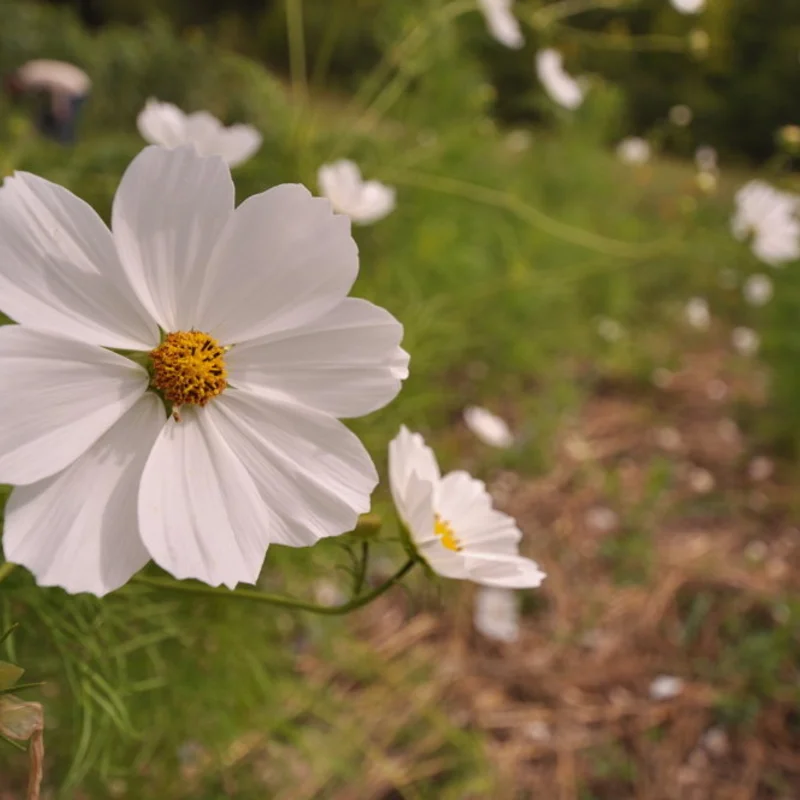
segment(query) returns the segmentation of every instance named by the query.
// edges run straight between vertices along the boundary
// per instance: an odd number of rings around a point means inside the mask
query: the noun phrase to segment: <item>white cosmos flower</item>
[[[757,332],[744,326],[734,328],[731,334],[731,340],[734,347],[741,355],[748,357],[756,355],[760,347],[760,338]]]
[[[692,297],[687,303],[685,309],[685,316],[688,323],[693,327],[699,330],[706,330],[710,326],[711,318],[708,302],[704,298],[698,297]]]
[[[641,165],[650,160],[651,150],[649,143],[644,139],[640,137],[628,137],[619,142],[616,150],[618,158],[624,163],[634,165]]]
[[[735,196],[735,212],[731,221],[731,228],[735,237],[742,240],[752,236],[751,249],[758,259],[772,266],[779,266],[787,262],[800,258],[800,199],[797,195],[779,190],[761,180],[752,180],[739,189]]]
[[[767,275],[761,274],[754,274],[747,279],[743,287],[743,293],[746,300],[750,305],[757,306],[764,306],[771,300],[774,290],[772,281]]]
[[[374,180],[364,181],[359,168],[354,162],[344,159],[321,167],[318,172],[318,183],[321,192],[331,203],[335,211],[348,215],[355,223],[366,224],[375,222],[385,217],[394,210],[396,204],[395,197],[395,189]]]
[[[251,197],[234,210],[234,188],[229,169],[219,157],[203,158],[188,146],[172,150],[148,146],[127,168],[114,199],[111,231],[88,205],[62,187],[24,172],[7,179],[0,193],[0,308],[20,324],[0,327],[0,370],[5,377],[0,400],[0,482],[16,485],[7,504],[3,547],[6,559],[30,568],[40,584],[102,595],[122,585],[151,558],[177,578],[196,578],[212,585],[256,582],[269,543],[304,546],[351,529],[368,506],[378,476],[362,443],[336,418],[357,417],[385,405],[398,392],[408,358],[399,348],[403,328],[390,314],[366,301],[347,297],[358,271],[358,257],[348,221],[300,185],[281,185]],[[154,370],[152,379],[144,367],[112,350],[133,351]],[[177,412],[170,416],[151,387],[158,388]]]
[[[474,602],[473,622],[477,631],[487,638],[506,643],[512,643],[517,641],[519,637],[519,609],[517,596],[513,590],[491,587],[482,587],[477,591]]]
[[[478,407],[468,407],[463,414],[465,423],[471,432],[484,443],[490,446],[498,448],[508,448],[514,444],[514,437],[508,425],[503,419],[484,408]]]
[[[718,169],[718,155],[716,149],[708,145],[704,145],[697,148],[695,152],[695,163],[699,171],[707,173],[714,172]]]
[[[470,580],[483,585],[505,588],[530,588],[539,586],[545,576],[536,563],[517,554],[521,532],[512,518],[492,508],[491,499],[484,484],[463,471],[457,471],[441,476],[435,456],[419,434],[412,433],[404,425],[389,447],[389,470],[390,486],[397,510],[419,554],[435,572],[449,578]]]
[[[585,91],[578,81],[564,70],[562,53],[554,49],[548,48],[538,52],[536,56],[536,66],[537,76],[548,94],[553,100],[563,107],[574,110],[582,104],[585,95]]]
[[[150,98],[137,118],[137,127],[143,138],[149,143],[171,148],[192,144],[199,154],[205,156],[218,155],[231,167],[237,166],[250,158],[261,147],[262,135],[252,125],[238,124],[226,127],[206,110],[187,114],[175,105]]]
[[[706,0],[670,0],[673,7],[679,12],[685,14],[693,14],[698,13],[704,9]]]
[[[478,0],[478,5],[484,16],[491,35],[504,46],[514,49],[523,47],[524,41],[519,22],[510,9],[514,0]]]

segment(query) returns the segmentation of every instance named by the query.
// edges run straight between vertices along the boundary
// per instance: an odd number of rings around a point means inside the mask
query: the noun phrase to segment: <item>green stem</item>
[[[403,578],[416,564],[416,559],[409,559],[398,571],[385,582],[368,593],[359,596],[340,606],[322,606],[288,597],[264,593],[257,590],[241,589],[229,590],[210,587],[197,583],[181,582],[170,579],[135,576],[131,582],[149,587],[182,593],[229,599],[239,599],[256,601],[270,605],[324,615],[333,616],[345,614],[365,606],[384,593]]]
[[[0,566],[0,583],[15,569],[16,565],[12,563],[6,562]]]
[[[369,542],[365,540],[361,545],[361,551],[359,565],[354,580],[353,594],[357,597],[362,591],[366,577],[369,560]]]

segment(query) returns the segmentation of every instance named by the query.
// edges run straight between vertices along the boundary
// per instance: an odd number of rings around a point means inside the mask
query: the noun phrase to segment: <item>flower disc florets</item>
[[[197,331],[169,333],[160,346],[150,353],[153,364],[153,386],[162,392],[164,398],[175,406],[190,404],[203,406],[227,387],[227,372],[224,359],[225,349],[210,335]]]

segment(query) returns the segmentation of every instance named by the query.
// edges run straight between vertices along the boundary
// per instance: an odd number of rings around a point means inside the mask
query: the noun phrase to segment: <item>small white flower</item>
[[[715,172],[718,168],[718,155],[716,149],[708,145],[698,147],[695,152],[695,163],[698,169],[702,172]]]
[[[522,728],[524,734],[533,741],[541,743],[549,742],[552,738],[552,733],[549,725],[545,722],[541,720],[535,720],[525,725]]]
[[[765,481],[771,477],[774,471],[774,464],[770,458],[760,456],[753,459],[748,466],[748,476],[752,481],[759,482]]]
[[[616,150],[618,158],[624,163],[634,165],[640,165],[649,161],[651,154],[651,149],[649,143],[644,139],[640,137],[628,137],[619,142]]]
[[[463,471],[454,471],[442,477],[434,454],[419,434],[412,433],[404,425],[389,447],[389,475],[391,492],[398,512],[419,554],[435,572],[445,577],[470,580],[482,585],[503,588],[533,588],[540,585],[545,576],[535,561],[519,556],[518,545],[522,535],[513,518],[492,508],[491,499],[483,483]]]
[[[579,107],[584,100],[585,90],[580,83],[564,70],[562,53],[554,49],[545,49],[538,52],[536,56],[536,66],[537,76],[548,94],[555,102],[564,107],[573,110]]]
[[[694,14],[698,13],[704,9],[706,0],[670,0],[671,4],[679,13],[686,14]]]
[[[702,468],[694,467],[689,474],[689,483],[691,490],[698,494],[706,494],[712,491],[715,485],[715,480],[713,475],[707,470]]]
[[[670,121],[675,125],[681,127],[687,127],[692,121],[693,117],[693,113],[690,107],[684,104],[679,104],[670,108],[668,115]]]
[[[125,171],[113,202],[111,231],[89,206],[64,188],[24,172],[7,179],[0,193],[0,308],[20,324],[0,326],[0,482],[16,485],[6,505],[3,549],[7,560],[27,567],[42,585],[101,595],[120,587],[151,558],[177,578],[196,578],[212,585],[256,582],[269,544],[305,546],[352,529],[360,514],[368,510],[378,475],[365,448],[338,418],[358,417],[385,405],[399,390],[408,359],[399,347],[403,328],[390,314],[366,301],[347,297],[358,273],[358,252],[347,219],[333,214],[329,204],[298,185],[281,185],[251,197],[235,208],[231,173],[220,157],[200,157],[191,145],[173,149],[146,147]],[[117,353],[133,351],[151,370]]]
[[[703,298],[699,297],[693,297],[687,303],[685,309],[685,316],[689,325],[699,330],[706,330],[710,326],[711,318],[707,301]]]
[[[508,425],[503,419],[484,408],[478,407],[468,407],[463,414],[464,421],[471,432],[484,443],[490,446],[498,448],[510,448],[514,443],[514,437]]]
[[[649,695],[652,700],[661,701],[672,699],[680,695],[684,688],[684,681],[679,677],[668,675],[660,675],[653,680],[649,687]]]
[[[369,224],[384,218],[394,210],[396,203],[395,189],[374,180],[364,181],[359,168],[354,162],[344,159],[321,167],[318,172],[318,183],[322,193],[331,203],[335,211],[349,216],[354,223]]]
[[[518,599],[515,592],[509,589],[490,587],[481,587],[475,595],[473,619],[474,625],[477,631],[487,638],[506,643],[512,643],[517,641],[519,637],[519,616]]]
[[[754,330],[743,326],[734,328],[731,335],[731,340],[734,347],[740,354],[748,357],[753,356],[757,353],[760,347],[760,338]]]
[[[199,154],[205,156],[218,155],[231,167],[237,166],[251,157],[261,146],[262,136],[253,126],[240,124],[226,127],[206,110],[187,114],[171,103],[159,102],[151,97],[137,117],[137,126],[143,138],[149,143],[171,148],[187,145],[193,145]]]
[[[779,190],[760,180],[752,180],[739,189],[735,196],[735,212],[731,220],[731,228],[735,237],[743,241],[752,235],[751,248],[755,256],[773,267],[800,258],[800,220],[798,216],[800,200],[797,195]]]
[[[519,22],[510,9],[514,0],[478,0],[479,7],[484,16],[491,35],[499,42],[508,48],[519,49],[525,44]]]
[[[616,529],[619,524],[619,516],[611,509],[606,507],[598,506],[588,510],[585,516],[585,522],[588,527],[600,533],[608,533]]]
[[[771,299],[773,295],[773,285],[772,281],[767,275],[761,274],[753,274],[745,282],[743,289],[743,293],[746,300],[750,305],[757,306],[762,306],[767,304]]]
[[[622,325],[615,320],[607,317],[602,317],[597,320],[597,331],[600,337],[606,341],[612,343],[620,340],[625,336],[625,331]]]

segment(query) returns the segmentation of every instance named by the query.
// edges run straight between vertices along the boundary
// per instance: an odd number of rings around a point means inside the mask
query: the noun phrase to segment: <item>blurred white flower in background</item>
[[[533,588],[540,585],[545,576],[535,562],[519,555],[518,545],[522,535],[514,520],[507,515],[494,509],[484,483],[473,478],[465,471],[454,471],[442,477],[433,451],[426,445],[422,437],[403,426],[389,445],[389,473],[390,487],[398,514],[406,527],[413,545],[432,570],[445,577],[470,580],[482,585],[506,588]]]
[[[354,223],[369,224],[384,218],[394,210],[396,203],[395,189],[374,180],[364,181],[359,167],[351,160],[343,159],[320,167],[318,174],[318,183],[321,192],[331,203],[335,211],[349,216]]]
[[[695,163],[698,169],[702,172],[715,172],[718,168],[718,154],[715,148],[707,145],[704,145],[697,148],[695,152]]]
[[[704,9],[706,0],[670,0],[673,7],[679,12],[685,14],[691,14],[698,13]]]
[[[226,127],[206,110],[187,114],[175,105],[150,98],[137,118],[137,126],[141,135],[148,143],[173,148],[184,145],[193,145],[201,156],[219,155],[230,167],[237,166],[251,157],[261,146],[262,136],[253,126],[241,124]]]
[[[673,699],[681,694],[684,688],[684,682],[681,678],[670,675],[659,675],[651,683],[649,687],[649,695],[651,699],[658,701]]]
[[[748,327],[741,326],[736,328],[732,331],[731,340],[734,347],[740,354],[748,357],[756,354],[760,347],[760,338],[756,332]]]
[[[774,289],[772,280],[767,275],[761,274],[753,274],[745,282],[743,288],[743,292],[745,299],[750,305],[757,306],[762,306],[767,304],[773,296]]]
[[[608,533],[616,529],[619,525],[619,517],[613,510],[607,507],[597,506],[588,510],[584,516],[585,524],[590,528],[601,533]]]
[[[463,416],[465,423],[471,432],[484,443],[490,446],[498,448],[510,448],[514,443],[514,437],[508,425],[503,419],[484,408],[478,407],[469,407],[464,410]]]
[[[797,195],[779,190],[761,180],[752,180],[739,189],[735,196],[735,211],[731,221],[731,229],[735,237],[742,241],[752,236],[751,248],[756,257],[769,265],[776,266],[800,258],[800,220],[797,215],[800,210],[800,199]]]
[[[693,121],[693,113],[690,107],[684,104],[678,104],[669,108],[668,116],[670,121],[675,125],[679,127],[686,127]]]
[[[625,330],[619,322],[609,317],[600,317],[596,323],[598,335],[606,341],[612,343],[621,340],[625,335]]]
[[[582,104],[585,94],[585,90],[578,81],[564,70],[562,53],[554,49],[548,48],[538,52],[536,56],[536,67],[537,75],[548,95],[557,103],[566,108],[574,110]]]
[[[111,231],[88,205],[64,188],[24,172],[7,179],[0,193],[0,308],[19,323],[0,327],[0,371],[5,376],[0,401],[0,482],[16,485],[6,505],[3,550],[8,561],[26,566],[42,585],[102,595],[119,587],[151,559],[175,576],[230,586],[257,581],[269,544],[306,546],[353,529],[379,478],[366,448],[338,418],[356,418],[386,405],[399,391],[407,357],[399,348],[403,328],[388,312],[364,300],[347,297],[358,273],[358,251],[347,219],[333,213],[329,203],[298,185],[281,185],[252,196],[236,208],[230,171],[220,158],[200,157],[193,147],[145,147],[125,171],[113,201]],[[132,351],[137,362],[113,350]]]
[[[481,587],[476,593],[474,601],[473,621],[475,629],[485,637],[497,641],[508,643],[516,642],[519,637],[519,608],[518,599],[515,592],[509,589],[490,587]]]
[[[715,485],[715,479],[711,472],[703,468],[698,467],[694,467],[690,470],[688,478],[690,487],[696,494],[706,494],[712,491]]]
[[[692,297],[687,302],[685,308],[685,316],[689,325],[699,330],[705,330],[709,328],[711,320],[710,310],[706,299],[699,297]]]
[[[649,143],[644,139],[640,137],[628,137],[619,142],[616,149],[617,156],[622,162],[633,165],[640,165],[649,161],[651,154],[651,149]]]
[[[523,47],[524,41],[519,22],[511,10],[513,0],[478,0],[478,5],[484,16],[491,35],[499,42],[509,48],[516,49]]]

